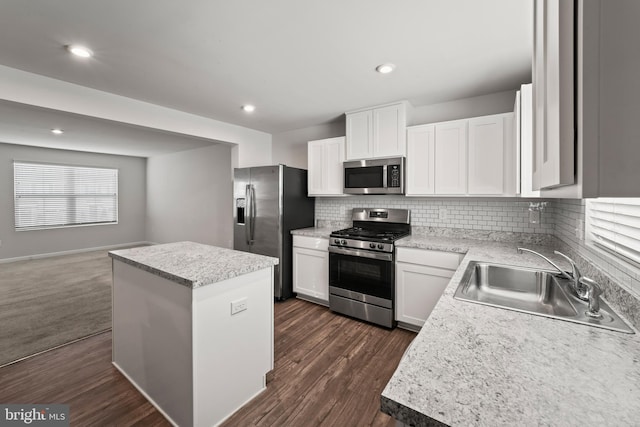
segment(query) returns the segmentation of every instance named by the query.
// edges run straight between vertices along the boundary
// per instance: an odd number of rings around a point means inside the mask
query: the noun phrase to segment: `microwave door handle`
[[[386,188],[388,187],[387,176],[387,165],[383,165],[383,179],[382,177],[383,183],[382,188]]]

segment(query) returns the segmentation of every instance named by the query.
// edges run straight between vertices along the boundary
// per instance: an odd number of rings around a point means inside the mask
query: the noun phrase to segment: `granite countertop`
[[[548,263],[531,254],[516,254],[517,245],[541,252],[562,267],[568,267],[567,263],[553,254],[553,246],[452,238],[444,236],[413,236],[397,241],[397,246],[467,253],[426,323],[414,340],[383,392],[381,398],[381,410],[408,425],[423,426],[453,425],[496,426],[554,425],[559,426],[608,425],[637,425],[640,418],[640,334],[625,334],[543,317],[456,300],[452,297],[469,262],[481,261],[549,269]]]
[[[339,228],[325,227],[310,227],[306,228],[293,230],[291,232],[292,235],[297,235],[311,237],[329,238],[330,234]]]
[[[276,258],[191,242],[177,242],[172,243],[110,251],[109,256],[115,259],[190,288],[195,288],[211,284],[242,275],[278,264],[279,260]]]

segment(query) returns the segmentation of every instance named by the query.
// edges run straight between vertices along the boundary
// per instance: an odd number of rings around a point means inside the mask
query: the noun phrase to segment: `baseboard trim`
[[[397,322],[397,327],[403,329],[418,333],[419,333],[422,327],[423,326],[418,326],[407,323],[400,321]]]
[[[313,303],[327,307],[329,307],[329,305],[328,301],[314,297],[305,295],[303,294],[297,293],[296,298],[309,302]]]
[[[0,259],[0,264],[5,263],[28,260],[39,259],[59,256],[68,255],[101,250],[110,250],[133,246],[140,245],[153,245],[153,242],[143,241],[138,242],[132,242],[120,244],[88,248],[56,252],[32,255],[19,257],[10,258],[6,258]]]

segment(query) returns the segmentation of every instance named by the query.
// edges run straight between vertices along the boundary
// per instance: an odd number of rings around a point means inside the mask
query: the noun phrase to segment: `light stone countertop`
[[[640,423],[640,334],[625,334],[548,318],[456,300],[453,295],[469,262],[478,261],[551,269],[547,263],[531,254],[517,254],[516,247],[523,246],[541,252],[562,267],[568,269],[568,263],[553,254],[553,246],[452,238],[444,236],[426,236],[414,235],[398,241],[396,246],[467,253],[426,323],[414,340],[383,392],[381,398],[381,410],[408,425],[422,426],[457,425],[472,426],[577,426],[592,425],[631,426]]]
[[[278,264],[279,260],[276,258],[223,248],[191,242],[177,242],[119,250],[110,251],[109,256],[115,259],[190,288],[195,288],[211,284],[242,275]]]
[[[326,227],[310,227],[307,228],[292,230],[291,233],[293,235],[305,236],[310,237],[329,238],[331,232],[338,230],[338,228]]]

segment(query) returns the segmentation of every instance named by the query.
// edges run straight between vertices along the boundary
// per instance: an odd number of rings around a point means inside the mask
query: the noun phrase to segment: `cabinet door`
[[[518,156],[520,167],[520,197],[539,197],[541,192],[533,190],[533,170],[534,158],[533,135],[533,103],[532,84],[521,85],[519,101],[519,132],[516,132],[520,140],[516,142],[519,146],[519,156]]]
[[[311,141],[308,144],[308,194],[311,196],[334,196],[343,194],[343,169],[345,137],[336,137],[323,140]]]
[[[345,137],[337,137],[325,141],[324,150],[324,156],[325,160],[324,164],[325,178],[323,186],[324,186],[324,194],[329,195],[342,195],[344,187],[344,172],[343,163],[345,159]]]
[[[328,253],[325,249],[324,251],[293,247],[293,290],[294,292],[328,302]]]
[[[534,15],[534,35],[533,80],[535,112],[534,142],[536,155],[534,163],[534,189],[550,188],[574,183],[574,85],[573,22],[574,18],[573,2],[568,1],[536,0]]]
[[[466,194],[467,190],[467,120],[459,120],[461,121],[449,122],[435,125],[435,194]]]
[[[406,196],[434,195],[435,190],[435,127],[431,125],[419,126],[408,129],[407,134],[406,185]]]
[[[453,271],[426,266],[397,262],[396,267],[396,320],[415,326],[422,327],[439,300],[453,275]]]
[[[475,195],[505,195],[505,172],[506,166],[505,161],[506,153],[504,127],[504,116],[500,115],[482,117],[469,119],[468,142],[468,193]]]
[[[350,160],[368,158],[373,157],[373,145],[372,141],[373,129],[373,114],[372,110],[358,112],[346,114],[346,131],[347,159]]]
[[[384,157],[405,156],[406,152],[406,112],[404,103],[385,107],[373,109],[373,155],[376,157]]]
[[[308,142],[308,195],[318,195],[323,193],[324,187],[323,180],[324,176],[325,150],[325,146],[324,141],[320,140],[321,141],[312,141]]]

